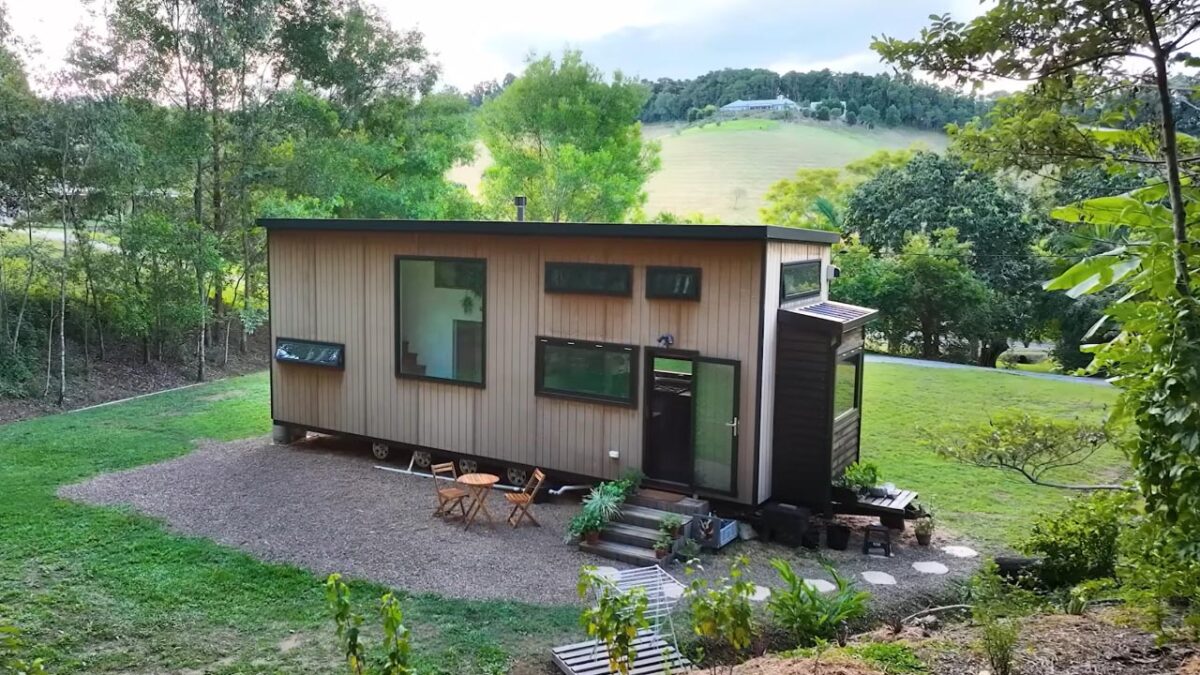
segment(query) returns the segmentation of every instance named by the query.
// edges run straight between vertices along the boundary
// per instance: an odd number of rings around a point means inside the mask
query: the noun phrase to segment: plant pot
[[[682,535],[683,531],[683,526],[681,525],[672,529],[671,534],[672,538],[678,538]]]
[[[848,547],[851,531],[850,527],[846,525],[836,524],[830,524],[826,526],[826,544],[829,549],[845,551]]]
[[[916,533],[915,535],[917,542],[920,546],[929,546],[931,542],[932,533]]]
[[[595,545],[599,543],[600,537],[600,531],[590,531],[585,533],[584,534],[584,539],[587,544],[591,545]]]
[[[655,549],[655,554],[657,559],[662,560],[668,555],[669,551],[666,549]]]

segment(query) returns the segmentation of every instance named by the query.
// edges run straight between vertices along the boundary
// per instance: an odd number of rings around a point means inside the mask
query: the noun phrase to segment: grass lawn
[[[1115,389],[1084,383],[1063,382],[973,370],[942,369],[869,362],[864,373],[862,460],[877,463],[885,480],[920,493],[950,529],[990,545],[1002,545],[1019,539],[1037,514],[1056,511],[1071,493],[1033,485],[1014,474],[964,465],[941,458],[922,444],[922,429],[936,430],[987,420],[990,413],[1009,408],[1058,417],[1098,420],[1117,398]],[[1128,466],[1118,450],[1105,447],[1088,464],[1058,473],[1056,477],[1066,483],[1113,482]]]
[[[195,439],[236,439],[269,431],[268,380],[264,373],[84,412],[54,416],[0,426],[0,584],[0,621],[18,625],[54,672],[178,672],[191,667],[197,672],[342,672],[318,576],[292,567],[264,563],[209,541],[172,535],[157,522],[128,512],[72,504],[55,498],[56,487],[94,475],[178,456],[188,451]],[[448,601],[432,596],[404,596],[402,602],[422,672],[469,673],[507,672],[510,656],[535,653],[544,660],[544,646],[568,634],[575,636],[577,610],[533,608],[514,603]],[[385,589],[361,582],[352,586],[361,612],[367,612]]]
[[[264,434],[269,430],[268,377],[258,374],[84,412],[47,417],[0,426],[0,619],[21,628],[54,673],[166,672],[341,672],[319,577],[294,567],[264,563],[210,541],[170,534],[160,523],[124,510],[90,507],[57,500],[56,487],[96,475],[186,454],[198,438],[226,440]],[[879,464],[887,478],[930,497],[949,527],[996,544],[1021,531],[1035,513],[1051,510],[1064,498],[1060,493],[1019,483],[994,472],[956,465],[933,456],[918,444],[918,426],[985,418],[988,410],[1015,405],[1057,415],[1098,415],[1114,393],[1099,387],[998,374],[873,363],[866,368],[864,458]],[[427,595],[401,596],[407,624],[413,629],[420,672],[469,673],[505,672],[514,660],[544,663],[549,644],[578,637],[576,609],[532,607],[516,603],[447,600]],[[354,583],[357,605],[365,614],[385,589],[371,584]],[[1109,474],[1118,463],[1114,453],[1107,453],[1096,466],[1061,477],[1082,480],[1094,474]]]

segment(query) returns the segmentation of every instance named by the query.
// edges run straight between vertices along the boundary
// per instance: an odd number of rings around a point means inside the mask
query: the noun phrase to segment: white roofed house
[[[744,100],[736,100],[721,107],[720,111],[724,113],[735,113],[766,111],[778,111],[799,110],[800,105],[782,95],[778,95],[775,99]]]

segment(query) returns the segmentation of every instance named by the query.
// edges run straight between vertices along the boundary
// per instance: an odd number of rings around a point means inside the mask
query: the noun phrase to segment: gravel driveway
[[[431,517],[434,503],[431,478],[377,470],[373,459],[355,446],[320,437],[294,446],[273,446],[266,437],[223,443],[204,442],[195,452],[173,460],[101,476],[59,489],[63,498],[101,505],[131,505],[138,511],[163,520],[172,531],[206,537],[269,561],[294,564],[321,574],[336,572],[368,579],[416,593],[435,593],[446,597],[518,600],[540,604],[573,604],[577,577],[581,565],[627,566],[581,552],[561,541],[567,522],[578,510],[578,497],[567,497],[533,507],[542,528],[524,526],[514,531],[503,522],[507,504],[497,492],[487,502],[497,522],[494,528],[478,524],[469,529]],[[934,548],[921,549],[902,541],[892,559],[867,557],[856,551],[857,533],[848,552],[824,551],[828,559],[887,606],[918,606],[930,597],[943,596],[952,579],[963,578],[977,567],[978,559],[957,559]],[[827,579],[820,554],[749,541],[725,549],[751,557],[750,579],[765,586],[779,585],[778,577],[767,561],[782,556],[806,577]],[[704,576],[726,574],[732,554],[706,556]],[[921,574],[910,566],[915,561],[939,561],[949,569],[948,575]],[[897,585],[872,586],[859,575],[864,571],[883,571],[895,577]],[[682,580],[684,572],[677,566],[670,571]]]

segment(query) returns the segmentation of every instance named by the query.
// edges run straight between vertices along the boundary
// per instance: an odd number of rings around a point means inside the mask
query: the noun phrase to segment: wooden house
[[[875,311],[827,301],[833,233],[768,226],[640,225],[525,222],[263,219],[268,234],[272,339],[271,408],[277,435],[288,439],[308,430],[371,440],[378,457],[404,450],[419,464],[454,458],[463,468],[494,467],[516,484],[535,466],[564,481],[616,478],[628,467],[639,468],[656,487],[753,506],[771,499],[825,507],[831,479],[857,457],[861,400],[863,325]]]

